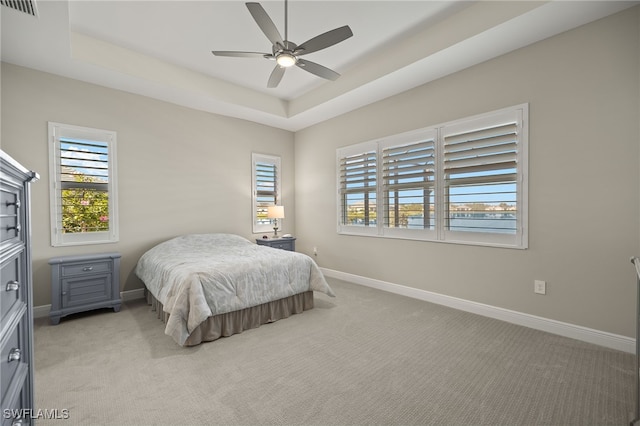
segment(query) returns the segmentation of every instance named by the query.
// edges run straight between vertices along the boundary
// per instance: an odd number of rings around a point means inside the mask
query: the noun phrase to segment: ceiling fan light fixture
[[[316,63],[298,57],[327,48],[345,40],[353,35],[351,29],[346,25],[324,33],[310,39],[299,45],[288,40],[288,2],[285,0],[284,39],[280,34],[277,28],[262,6],[256,2],[247,2],[246,6],[258,26],[270,42],[272,46],[271,53],[232,51],[211,51],[215,56],[244,57],[252,58],[261,57],[278,63],[271,74],[267,83],[267,88],[274,88],[278,86],[287,68],[295,65],[312,74],[328,80],[335,80],[340,76],[337,72]],[[16,0],[0,0],[1,1],[18,1]]]
[[[297,62],[297,58],[293,55],[289,53],[284,52],[282,53],[281,53],[277,56],[276,61],[278,65],[285,68],[293,66]]]

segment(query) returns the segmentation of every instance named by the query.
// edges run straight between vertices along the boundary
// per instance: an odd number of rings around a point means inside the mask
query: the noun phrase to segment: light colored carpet
[[[189,348],[181,348],[163,333],[163,325],[143,301],[127,302],[120,313],[104,310],[63,318],[59,326],[50,326],[47,319],[37,319],[35,331],[35,389],[37,409],[68,409],[68,420],[40,420],[37,425],[267,425],[271,424],[296,425],[627,425],[634,408],[634,356],[628,354],[381,291],[332,279],[328,281],[338,295],[335,299],[317,293],[315,309],[231,337]]]

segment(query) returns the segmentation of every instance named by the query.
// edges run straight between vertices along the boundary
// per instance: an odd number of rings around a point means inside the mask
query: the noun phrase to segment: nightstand
[[[51,286],[52,296],[50,316],[51,323],[55,325],[59,323],[61,317],[78,312],[102,308],[112,308],[116,312],[120,311],[121,304],[119,279],[121,254],[117,253],[103,253],[93,255],[71,256],[53,258],[48,261],[51,266]]]
[[[288,238],[266,238],[256,239],[257,244],[290,251],[295,251],[295,242],[296,238],[292,237]]]

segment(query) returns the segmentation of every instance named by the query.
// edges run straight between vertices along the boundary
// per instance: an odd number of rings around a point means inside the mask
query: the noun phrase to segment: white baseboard
[[[410,287],[325,268],[321,268],[322,272],[327,276],[365,286],[453,308],[512,323],[547,332],[630,353],[635,353],[636,349],[635,339],[628,337],[541,317],[493,306]]]
[[[139,289],[124,291],[120,292],[121,300],[124,302],[144,298],[144,288]],[[39,318],[48,317],[51,309],[51,304],[46,305],[36,306],[33,309],[33,314],[34,318]]]
[[[39,318],[48,317],[51,309],[51,304],[46,305],[36,306],[33,309],[33,317],[35,318]]]
[[[121,292],[121,298],[123,302],[139,299],[145,298],[144,289],[145,291],[144,287],[139,289],[131,290]]]

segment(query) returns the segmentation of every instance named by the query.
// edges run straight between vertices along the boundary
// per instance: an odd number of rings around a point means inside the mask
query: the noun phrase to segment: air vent
[[[37,17],[37,11],[36,7],[35,0],[0,0],[0,4],[18,11]]]

